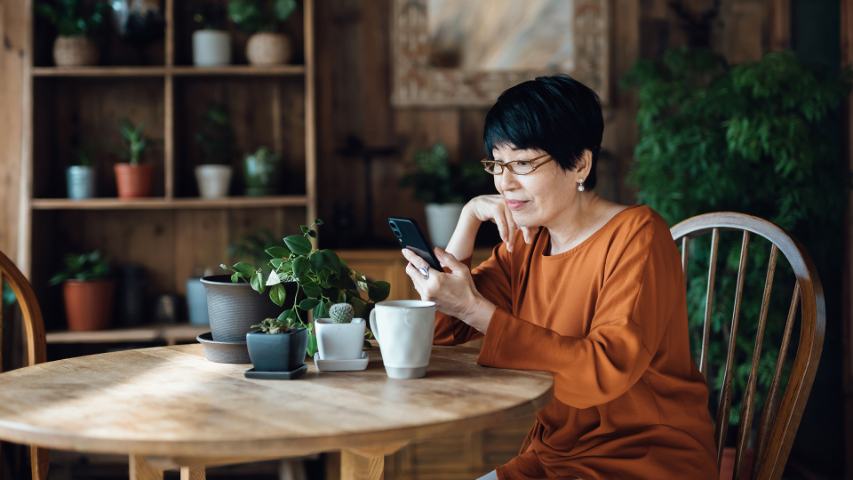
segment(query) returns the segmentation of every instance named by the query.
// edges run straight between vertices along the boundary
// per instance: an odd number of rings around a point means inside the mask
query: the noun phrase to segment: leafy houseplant
[[[145,137],[142,124],[136,126],[126,119],[120,123],[120,133],[126,145],[126,163],[118,163],[114,166],[119,197],[124,199],[150,196],[153,178],[153,165],[146,163],[142,163],[143,156],[151,140]]]
[[[98,59],[98,49],[90,37],[100,29],[104,23],[110,9],[109,4],[104,2],[98,2],[93,4],[80,0],[59,0],[55,4],[40,2],[36,5],[36,11],[56,27],[58,34],[53,47],[53,54],[56,65],[61,67],[95,65]]]
[[[258,196],[271,195],[277,193],[280,185],[281,175],[281,157],[266,147],[262,147],[253,153],[246,155],[244,159],[244,179],[246,187],[246,194],[250,196]]]
[[[227,108],[223,105],[212,105],[205,113],[200,131],[196,133],[195,140],[202,151],[203,162],[194,169],[200,195],[204,198],[220,198],[228,195],[232,169],[230,163],[234,154],[234,134]]]
[[[296,0],[230,0],[228,4],[228,14],[232,22],[241,30],[251,35],[246,47],[246,55],[252,65],[272,65],[289,63],[293,50],[288,38],[277,31],[281,23],[288,19],[296,8]]]
[[[231,64],[231,34],[224,28],[225,18],[225,10],[223,5],[209,2],[204,2],[197,7],[192,16],[193,22],[197,28],[192,35],[193,57],[194,66],[218,66]]]
[[[443,144],[437,143],[429,148],[417,151],[414,156],[414,170],[402,177],[400,181],[401,186],[413,188],[415,198],[426,204],[426,215],[428,227],[433,245],[446,246],[459,218],[464,203],[469,195],[483,191],[489,178],[478,164],[471,162],[459,164],[450,162],[449,153]]]
[[[108,260],[99,250],[86,253],[65,255],[64,259],[63,268],[50,279],[50,284],[55,286],[62,284],[65,307],[69,330],[79,331],[98,330],[107,327],[111,318],[115,285],[110,277],[111,272]]]
[[[77,148],[71,165],[69,165],[66,171],[67,189],[69,199],[85,199],[94,197],[95,187],[95,172],[89,154],[82,148]]]
[[[624,82],[639,91],[639,137],[631,179],[638,188],[638,199],[659,211],[670,224],[709,211],[736,210],[768,219],[800,238],[814,256],[819,269],[828,266],[829,254],[840,250],[834,235],[824,235],[843,214],[849,174],[838,167],[829,128],[833,113],[849,88],[849,72],[837,75],[804,66],[790,52],[770,53],[758,62],[732,66],[708,51],[672,50],[659,62],[641,61],[631,71]],[[735,349],[734,393],[729,421],[734,425],[739,421],[750,368],[768,256],[767,243],[753,242],[749,250],[749,273],[745,280],[745,291]],[[720,237],[720,264],[718,268],[707,376],[712,389],[720,392],[727,345],[732,334],[729,329],[741,238]],[[790,297],[776,292],[791,292],[794,280],[789,268],[779,262],[758,371],[755,406],[760,410],[772,378]],[[707,280],[705,276],[709,261],[709,242],[691,244],[690,259],[695,271],[688,272],[688,306],[694,353],[699,351]]]
[[[231,282],[248,282],[255,291],[262,294],[266,292],[274,304],[285,308],[276,318],[267,323],[270,329],[277,326],[281,329],[292,328],[295,320],[299,326],[308,328],[309,340],[308,354],[312,355],[317,352],[316,340],[311,332],[308,311],[317,319],[326,317],[330,306],[335,303],[347,303],[352,306],[356,315],[363,317],[372,308],[373,303],[387,298],[391,287],[387,282],[369,280],[366,276],[352,270],[331,250],[314,248],[311,240],[316,234],[315,228],[323,224],[318,218],[312,226],[300,226],[302,233],[286,236],[281,244],[273,245],[266,249],[269,259],[263,264],[257,266],[244,262],[238,262],[229,267],[223,264],[221,268],[232,271]],[[287,294],[285,284],[292,284],[296,286],[292,294]]]

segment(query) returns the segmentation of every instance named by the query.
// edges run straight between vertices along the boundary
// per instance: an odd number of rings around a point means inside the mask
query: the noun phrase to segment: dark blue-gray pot
[[[285,333],[271,334],[256,332],[251,332],[246,335],[246,339],[250,357],[256,371],[283,372],[294,370],[304,364],[306,353],[308,337],[308,332],[306,328],[299,328]]]

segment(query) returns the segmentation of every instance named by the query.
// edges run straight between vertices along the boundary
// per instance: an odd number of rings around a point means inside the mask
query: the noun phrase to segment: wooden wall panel
[[[31,61],[31,53],[28,49],[28,40],[29,30],[25,20],[27,16],[20,6],[0,1],[0,38],[4,41],[0,47],[0,106],[4,112],[0,116],[0,178],[0,250],[12,259],[21,262],[17,257],[19,238],[21,230],[20,202],[22,181],[22,174],[27,153],[28,143],[26,124],[29,120],[28,104],[25,100],[29,94],[29,87],[26,77],[26,69]]]

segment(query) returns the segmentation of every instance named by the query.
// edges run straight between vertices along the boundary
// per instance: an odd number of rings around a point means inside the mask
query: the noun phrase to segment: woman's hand
[[[517,229],[521,229],[525,243],[530,243],[531,239],[530,231],[528,227],[524,226],[519,227],[516,223],[509,208],[508,208],[501,195],[493,194],[495,195],[482,195],[474,198],[467,203],[463,210],[463,215],[468,214],[472,216],[481,222],[490,221],[496,224],[501,238],[506,245],[507,251],[512,251],[512,240]]]
[[[402,250],[403,256],[409,261],[406,270],[422,300],[427,300],[435,302],[439,311],[459,319],[483,333],[487,330],[491,317],[496,307],[490,302],[480,295],[475,286],[469,268],[464,264],[460,262],[451,254],[439,248],[435,248],[435,253],[442,266],[450,270],[447,272],[438,271],[429,267],[426,261],[413,252],[407,249]]]

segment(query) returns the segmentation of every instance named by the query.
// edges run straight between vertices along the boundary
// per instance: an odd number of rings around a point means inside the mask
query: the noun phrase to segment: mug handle
[[[375,306],[370,312],[369,317],[369,321],[371,330],[375,339],[381,344],[381,341],[379,337],[377,324],[376,323],[376,311]]]

